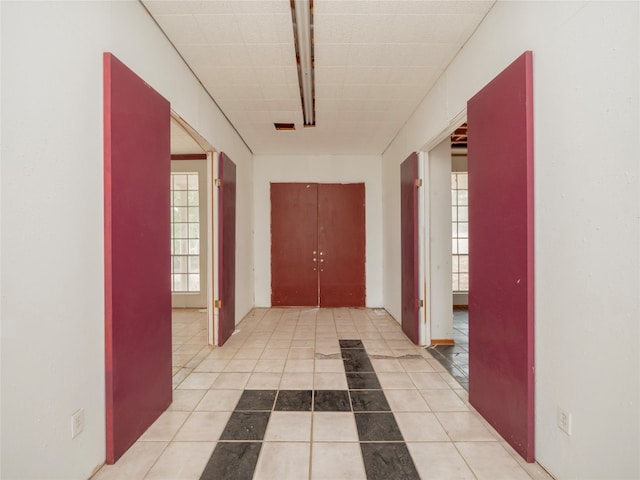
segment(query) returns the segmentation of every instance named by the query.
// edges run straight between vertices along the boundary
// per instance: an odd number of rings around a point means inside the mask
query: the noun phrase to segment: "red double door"
[[[271,268],[272,306],[282,306],[361,307],[365,306],[365,184],[271,183]]]

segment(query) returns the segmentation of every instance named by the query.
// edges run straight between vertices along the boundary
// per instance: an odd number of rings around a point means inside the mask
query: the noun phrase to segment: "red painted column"
[[[170,105],[167,101],[111,54],[105,52],[103,61],[104,75],[104,174],[105,244],[105,330],[107,463],[114,463],[172,402],[172,382],[169,193],[170,169]]]
[[[469,394],[470,402],[527,461],[534,461],[534,237],[532,52],[525,52],[468,102],[469,216],[470,268],[469,315],[470,382]]]

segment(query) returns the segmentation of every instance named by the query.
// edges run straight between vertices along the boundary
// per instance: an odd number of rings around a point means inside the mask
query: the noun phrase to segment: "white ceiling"
[[[456,1],[452,0],[314,0],[315,80],[316,127],[304,128],[298,81],[291,12],[289,0],[141,0],[146,7],[255,154],[381,154],[492,6],[495,0]],[[273,122],[294,122],[296,131],[275,131]]]

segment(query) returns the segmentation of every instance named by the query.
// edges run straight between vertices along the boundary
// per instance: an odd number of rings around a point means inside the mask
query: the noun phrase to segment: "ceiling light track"
[[[294,40],[297,60],[298,76],[305,127],[311,127],[315,126],[315,94],[314,53],[313,22],[313,0],[290,0],[292,13]]]

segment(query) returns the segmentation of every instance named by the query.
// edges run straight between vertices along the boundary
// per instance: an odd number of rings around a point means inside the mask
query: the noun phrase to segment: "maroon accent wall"
[[[222,346],[235,330],[235,281],[236,259],[236,165],[230,160],[228,156],[221,152],[219,156],[219,177],[220,181],[218,223],[219,233],[219,255],[218,260],[221,307],[219,311],[218,338],[218,345]]]
[[[418,176],[418,153],[412,153],[401,165],[401,294],[402,303],[401,322],[403,331],[412,342],[419,344],[419,288],[418,223],[418,195],[416,183]]]
[[[469,215],[470,263],[469,318],[470,382],[469,395],[471,404],[487,419],[517,452],[530,462],[534,460],[534,238],[532,54],[529,50],[517,59],[468,102]]]
[[[121,456],[170,404],[172,399],[171,342],[171,311],[169,223],[170,133],[170,104],[109,52],[103,56],[104,104],[105,313],[106,411],[107,463],[112,464]]]

